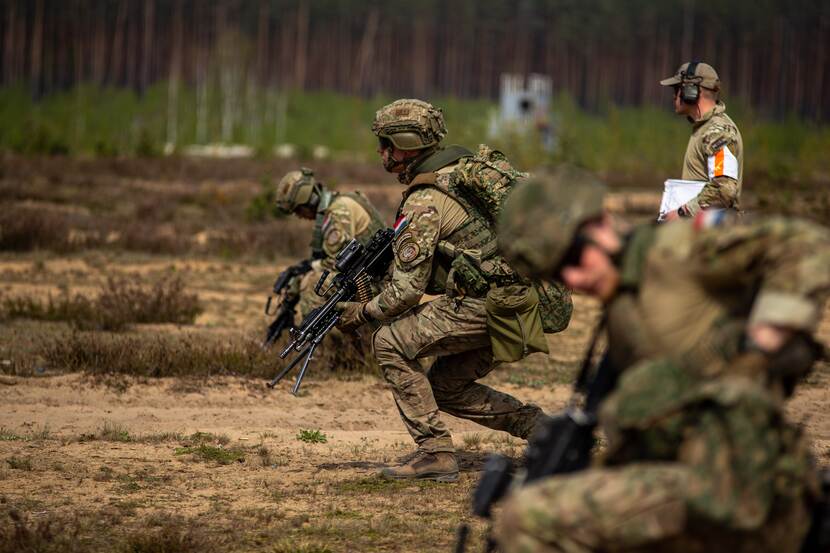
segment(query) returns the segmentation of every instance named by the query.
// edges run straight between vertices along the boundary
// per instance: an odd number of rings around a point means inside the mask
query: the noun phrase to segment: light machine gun
[[[278,276],[273,286],[272,294],[268,298],[265,307],[265,314],[276,317],[268,328],[262,346],[265,350],[276,341],[285,329],[294,326],[294,310],[299,300],[299,296],[291,296],[286,293],[286,289],[295,278],[307,273],[312,269],[310,260],[305,260],[297,264],[289,267]],[[275,312],[271,313],[271,304],[274,296],[282,296],[282,300]]]
[[[363,302],[371,300],[371,282],[384,276],[393,257],[392,244],[396,236],[404,228],[400,227],[397,232],[390,229],[378,230],[365,247],[354,238],[336,255],[334,269],[338,273],[324,291],[322,289],[329,275],[329,270],[325,271],[315,287],[315,291],[319,296],[327,298],[323,305],[312,310],[298,326],[290,329],[291,340],[279,356],[284,359],[293,351],[298,352],[294,359],[274,378],[267,384],[271,389],[283,378],[303,359],[303,363],[291,392],[296,395],[314,352],[326,335],[336,324],[340,318],[340,313],[336,306],[340,303],[354,300]]]

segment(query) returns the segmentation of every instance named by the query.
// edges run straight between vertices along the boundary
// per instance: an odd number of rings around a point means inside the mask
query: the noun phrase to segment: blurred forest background
[[[280,144],[291,143],[302,157],[322,145],[334,155],[371,159],[374,143],[367,127],[378,105],[397,96],[424,97],[445,108],[451,141],[471,146],[484,141],[495,142],[526,166],[565,159],[610,174],[630,173],[632,180],[677,174],[689,128],[671,113],[670,94],[657,83],[686,59],[703,59],[713,64],[721,74],[727,106],[745,135],[748,169],[774,179],[821,180],[830,174],[830,133],[825,125],[830,109],[830,4],[819,0],[767,0],[712,3],[695,0],[427,0],[418,2],[342,0],[2,0],[0,7],[0,149],[24,154],[153,155],[178,151],[185,145],[217,142],[247,144],[266,157]],[[488,117],[495,108],[502,73],[550,75],[555,90],[551,116],[559,147],[550,155],[522,136],[486,137]]]

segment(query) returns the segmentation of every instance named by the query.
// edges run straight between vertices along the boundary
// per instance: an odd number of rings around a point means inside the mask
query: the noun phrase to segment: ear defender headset
[[[696,104],[700,96],[700,87],[698,83],[700,79],[696,77],[695,72],[699,62],[695,61],[692,61],[681,75],[682,81],[680,91],[680,97],[682,101],[687,104]]]

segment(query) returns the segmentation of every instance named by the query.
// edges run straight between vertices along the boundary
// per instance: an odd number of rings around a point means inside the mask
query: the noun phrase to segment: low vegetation
[[[326,443],[328,440],[327,436],[319,429],[302,429],[297,433],[296,439],[303,442],[308,443],[316,444],[317,443]]]
[[[30,296],[3,296],[0,300],[0,318],[7,319],[23,318],[48,321],[67,321],[79,330],[96,330],[119,331],[133,324],[150,323],[192,324],[198,314],[203,311],[197,295],[186,292],[184,280],[177,276],[163,278],[149,285],[135,279],[109,277],[96,297],[92,299],[80,294],[71,294],[66,287],[56,296],[49,295],[45,298]]]

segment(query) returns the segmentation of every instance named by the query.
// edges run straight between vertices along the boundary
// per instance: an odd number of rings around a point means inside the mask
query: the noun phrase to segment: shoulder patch
[[[338,229],[334,228],[325,234],[325,241],[327,245],[332,246],[337,245],[342,239],[342,235]]]
[[[411,236],[410,239],[405,240],[398,246],[398,258],[404,263],[409,263],[415,260],[420,253],[420,248],[416,242],[411,239]]]

